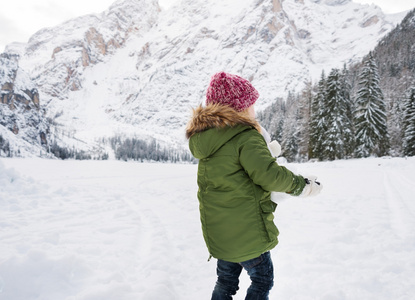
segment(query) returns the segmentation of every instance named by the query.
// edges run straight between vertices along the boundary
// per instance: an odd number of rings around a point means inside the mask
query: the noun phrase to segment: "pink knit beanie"
[[[230,74],[224,72],[220,72],[212,76],[206,95],[206,104],[220,104],[227,105],[233,108],[237,111],[242,111],[253,105],[260,95],[255,88],[254,88],[248,80],[244,79],[239,76]]]

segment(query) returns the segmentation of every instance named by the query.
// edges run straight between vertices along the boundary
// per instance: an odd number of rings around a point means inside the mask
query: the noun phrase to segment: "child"
[[[250,82],[236,75],[221,72],[213,75],[206,94],[206,107],[200,106],[194,110],[186,130],[186,135],[189,140],[189,147],[193,155],[199,159],[197,183],[199,204],[203,234],[210,256],[217,258],[217,273],[218,277],[211,299],[231,299],[238,289],[239,277],[243,267],[251,277],[251,285],[248,289],[246,299],[268,299],[269,292],[273,285],[273,266],[269,251],[277,245],[279,232],[273,221],[276,204],[271,201],[270,191],[289,193],[294,196],[314,194],[318,193],[322,186],[293,173],[286,168],[277,164],[271,154],[261,133],[261,127],[255,119],[254,104],[260,95]]]

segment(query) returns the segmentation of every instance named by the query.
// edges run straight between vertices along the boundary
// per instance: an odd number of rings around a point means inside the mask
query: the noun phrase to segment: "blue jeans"
[[[217,273],[218,277],[212,296],[211,300],[231,300],[233,294],[234,296],[239,288],[239,277],[243,268],[246,270],[251,279],[251,284],[247,292],[245,300],[268,300],[269,292],[273,286],[273,281],[274,277],[273,272],[273,264],[271,259],[270,252],[267,252],[258,257],[241,263],[234,263],[221,260],[218,260],[217,265]]]

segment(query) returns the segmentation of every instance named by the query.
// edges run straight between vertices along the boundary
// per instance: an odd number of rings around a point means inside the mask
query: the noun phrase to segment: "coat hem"
[[[267,247],[262,251],[257,251],[253,253],[246,255],[241,256],[236,258],[226,258],[218,257],[212,254],[211,254],[214,258],[226,261],[228,262],[239,263],[252,259],[256,258],[265,253],[271,250],[277,246],[278,244],[278,239],[274,245],[274,243]]]

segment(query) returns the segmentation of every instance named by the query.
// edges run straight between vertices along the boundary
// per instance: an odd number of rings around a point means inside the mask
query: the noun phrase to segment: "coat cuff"
[[[306,184],[305,180],[302,176],[298,175],[293,178],[293,183],[294,189],[291,191],[286,193],[294,196],[299,196],[302,192]]]

